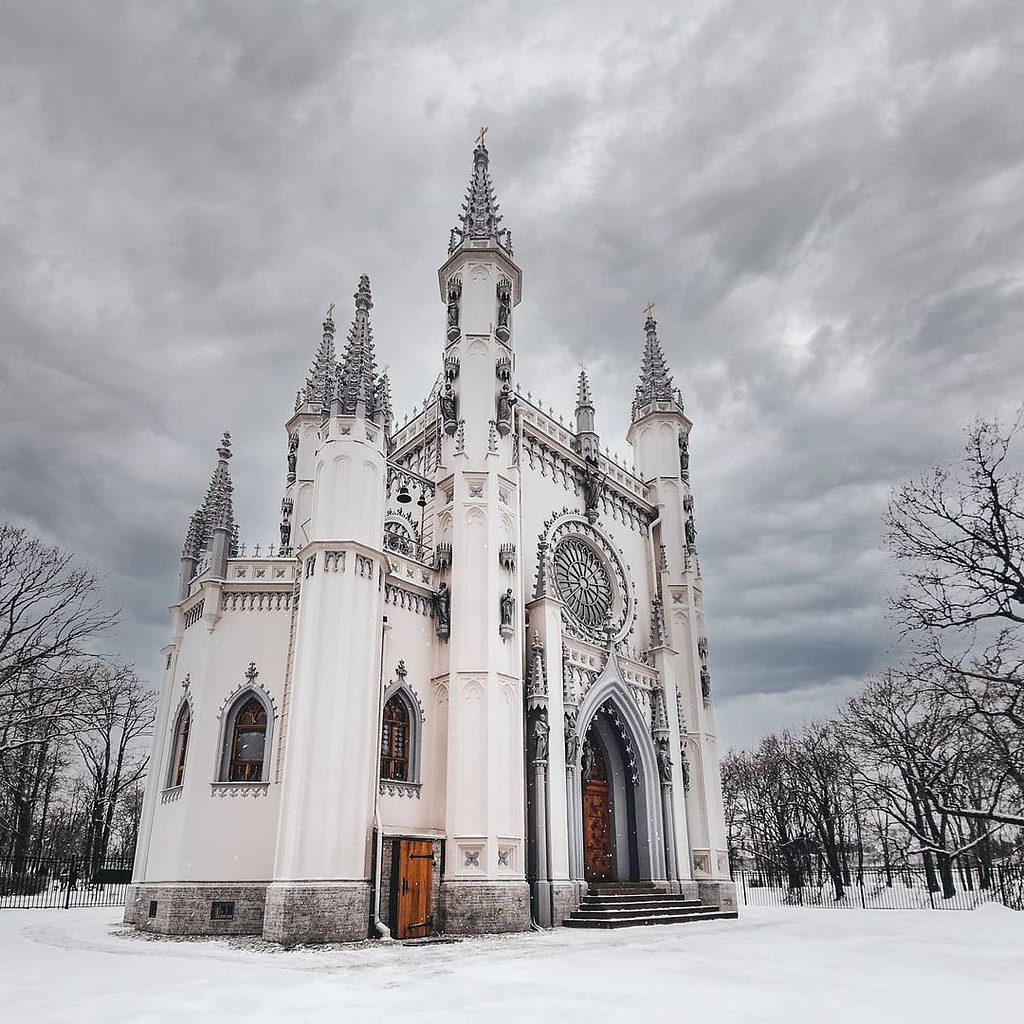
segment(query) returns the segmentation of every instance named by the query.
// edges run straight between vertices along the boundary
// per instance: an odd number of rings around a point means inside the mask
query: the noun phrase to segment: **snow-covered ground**
[[[609,1021],[702,1021],[708,1024],[810,1024],[851,1022],[943,1024],[983,1018],[1006,1022],[1024,1019],[1024,914],[987,904],[974,911],[952,912],[749,908],[739,920],[602,932],[559,930],[538,934],[490,937],[417,947],[373,944],[282,950],[253,941],[170,941],[139,936],[120,927],[118,909],[0,910],[0,1019],[7,1024],[114,1022],[196,1024],[234,1022],[464,1021],[474,1017],[486,1022]]]

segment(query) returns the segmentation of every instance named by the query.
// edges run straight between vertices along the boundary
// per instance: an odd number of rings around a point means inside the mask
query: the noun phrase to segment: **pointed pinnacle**
[[[578,381],[577,412],[582,408],[592,408],[593,404],[588,377],[585,369],[581,363],[581,368]]]

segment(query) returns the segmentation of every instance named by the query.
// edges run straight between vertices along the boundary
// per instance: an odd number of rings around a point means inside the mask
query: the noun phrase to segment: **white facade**
[[[396,432],[392,427],[388,381],[375,372],[368,279],[361,279],[347,345],[336,357],[332,315],[288,425],[288,473],[279,552],[255,558],[240,551],[231,508],[227,437],[206,500],[190,523],[169,646],[128,920],[165,932],[249,931],[285,942],[356,938],[374,934],[512,930],[561,923],[593,883],[643,882],[727,905],[731,899],[703,609],[688,470],[689,423],[669,376],[650,315],[629,439],[636,471],[601,456],[587,380],[582,374],[574,430],[562,426],[519,392],[515,377],[513,311],[521,297],[521,275],[496,212],[486,149],[480,144],[462,218],[438,277],[445,318],[438,342],[439,377],[422,411]]]

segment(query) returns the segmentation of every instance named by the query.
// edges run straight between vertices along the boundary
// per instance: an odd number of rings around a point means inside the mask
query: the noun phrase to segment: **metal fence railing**
[[[110,858],[95,868],[88,862],[76,857],[57,857],[41,854],[9,860],[0,860],[0,908],[61,908],[123,905],[132,872],[132,860],[128,858]]]
[[[924,867],[868,868],[852,873],[842,886],[842,895],[837,897],[835,885],[828,876],[814,878],[799,885],[790,885],[775,873],[756,870],[739,870],[733,873],[738,895],[745,906],[787,907],[792,906],[849,909],[973,909],[981,903],[996,902],[1017,910],[1024,910],[1024,864],[995,865],[990,878],[983,881],[974,875],[956,876],[954,890],[948,897],[931,885]]]

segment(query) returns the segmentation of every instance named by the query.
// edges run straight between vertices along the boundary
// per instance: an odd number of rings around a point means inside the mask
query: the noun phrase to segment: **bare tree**
[[[1008,430],[995,421],[978,421],[969,428],[964,452],[956,472],[938,466],[919,480],[904,484],[892,494],[886,518],[889,549],[904,566],[905,589],[892,601],[905,632],[915,638],[922,663],[935,666],[929,681],[957,703],[962,719],[986,741],[986,758],[1000,761],[995,773],[1010,784],[997,786],[998,804],[973,802],[963,794],[943,804],[943,811],[963,819],[1024,825],[1024,531],[1024,475],[1015,465],[1014,445],[1021,428],[1021,418]]]
[[[91,699],[82,710],[76,740],[85,768],[90,791],[89,804],[89,820],[84,857],[93,874],[98,870],[107,854],[116,817],[121,808],[122,795],[135,787],[145,774],[148,762],[148,743],[142,742],[151,736],[156,712],[156,695],[142,684],[130,666],[101,666],[94,670],[96,678]]]

